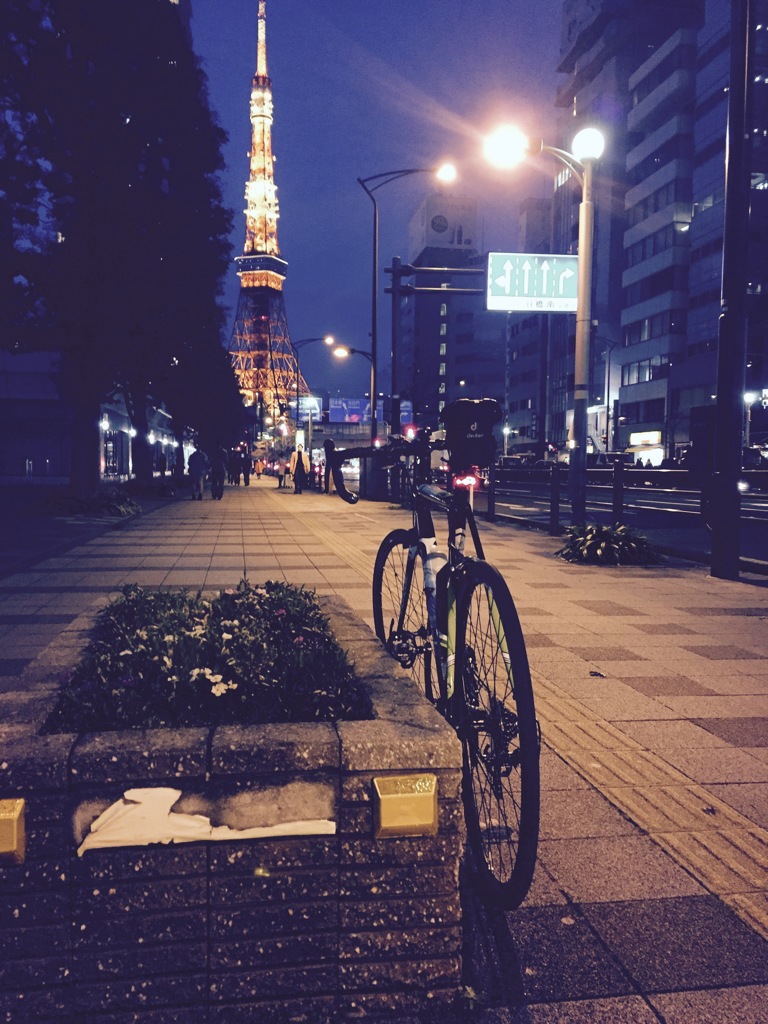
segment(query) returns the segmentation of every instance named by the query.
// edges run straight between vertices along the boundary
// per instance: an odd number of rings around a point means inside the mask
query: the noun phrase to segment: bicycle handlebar
[[[341,467],[344,462],[356,458],[375,458],[385,465],[393,465],[406,455],[427,455],[434,451],[445,450],[445,441],[431,441],[427,431],[421,438],[408,439],[400,435],[391,437],[389,443],[380,447],[371,446],[337,450],[333,439],[328,438],[324,442],[326,461],[330,467],[335,488],[340,497],[349,504],[355,504],[359,499],[358,495],[347,490]]]

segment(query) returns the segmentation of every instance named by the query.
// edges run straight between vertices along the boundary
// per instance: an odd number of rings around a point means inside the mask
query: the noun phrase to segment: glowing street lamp
[[[374,194],[377,190],[394,181],[416,174],[431,174],[439,181],[446,184],[454,181],[458,175],[455,166],[449,163],[444,163],[437,167],[404,169],[384,172],[364,178],[358,178],[357,181],[371,200],[373,205],[372,276],[371,311],[371,379],[370,383],[371,403],[371,444],[375,443],[377,436],[376,407],[375,397],[377,392],[378,320],[379,228],[378,203]],[[393,398],[397,394],[395,361],[393,352],[392,379],[392,390]],[[396,428],[399,427],[399,411]]]
[[[502,125],[485,140],[484,153],[487,159],[502,170],[518,166],[526,156],[541,153],[552,155],[569,169],[582,189],[582,200],[579,208],[578,271],[574,380],[574,403],[569,475],[572,511],[571,516],[573,525],[584,525],[586,517],[586,468],[587,417],[591,323],[591,303],[594,236],[593,165],[603,154],[606,140],[598,129],[590,127],[580,130],[573,139],[571,153],[545,144],[539,139],[533,145],[516,126]]]
[[[335,339],[332,335],[327,335],[323,336],[303,339],[291,343],[294,353],[296,361],[296,429],[299,430],[300,414],[300,400],[299,396],[301,375],[300,370],[299,350],[309,344],[316,342],[322,342],[329,347],[336,344]]]

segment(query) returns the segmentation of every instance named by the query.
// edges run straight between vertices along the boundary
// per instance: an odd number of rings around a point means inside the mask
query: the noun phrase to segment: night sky
[[[293,341],[330,333],[349,346],[370,348],[370,285],[373,206],[355,179],[394,169],[431,166],[450,158],[459,167],[460,179],[450,191],[480,197],[483,219],[480,249],[516,249],[516,203],[530,194],[548,195],[554,170],[544,157],[513,177],[486,167],[480,154],[481,138],[501,121],[514,121],[530,134],[557,145],[565,114],[552,103],[561,77],[557,72],[562,0],[267,0],[267,53],[274,100],[273,146],[280,213],[278,235],[282,256],[289,264],[284,298]],[[225,201],[235,212],[234,255],[241,254],[244,238],[243,193],[248,171],[250,82],[255,68],[257,0],[193,0],[193,37],[208,77],[211,104],[229,137],[223,181]],[[417,175],[379,190],[381,269],[396,255],[407,258],[408,222],[431,186],[427,175]],[[301,353],[302,371],[313,388],[351,396],[365,391],[370,363],[359,356],[340,367],[321,344],[306,346]],[[379,349],[386,351],[389,328],[389,298],[380,293]],[[233,264],[226,295],[233,319],[239,284]],[[384,388],[387,370],[382,364],[380,384]]]

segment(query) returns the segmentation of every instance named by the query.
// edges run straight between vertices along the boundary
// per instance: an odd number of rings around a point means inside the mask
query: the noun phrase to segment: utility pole
[[[719,320],[715,436],[715,470],[710,491],[712,514],[711,574],[717,578],[738,579],[740,552],[740,493],[738,489],[742,458],[743,404],[747,343],[746,288],[747,284],[746,241],[749,236],[749,220],[751,153],[750,79],[753,0],[731,0],[731,48],[725,164],[725,199],[721,302],[721,312]]]

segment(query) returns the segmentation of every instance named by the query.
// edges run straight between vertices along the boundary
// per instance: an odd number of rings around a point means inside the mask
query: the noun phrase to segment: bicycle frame
[[[411,441],[399,437],[386,447],[353,449],[336,452],[332,441],[326,441],[326,457],[330,460],[336,488],[342,498],[350,503],[356,503],[358,497],[347,491],[340,469],[342,461],[352,458],[377,458],[384,463],[398,464],[405,456],[414,458],[414,478],[410,493],[413,525],[416,541],[410,550],[406,570],[406,578],[395,636],[403,632],[407,596],[410,591],[417,555],[421,552],[427,610],[427,623],[435,657],[439,691],[439,697],[430,697],[450,721],[451,699],[455,690],[455,651],[457,586],[462,566],[466,561],[465,546],[468,528],[477,560],[484,560],[484,552],[468,491],[461,488],[448,493],[431,482],[431,452],[444,450],[444,442],[431,442],[428,430],[423,436]],[[442,550],[438,543],[432,513],[435,509],[447,517],[447,550]],[[494,625],[498,635],[501,625],[496,621]],[[499,635],[500,644],[506,641]]]

